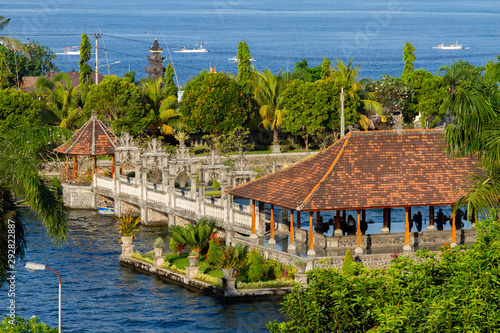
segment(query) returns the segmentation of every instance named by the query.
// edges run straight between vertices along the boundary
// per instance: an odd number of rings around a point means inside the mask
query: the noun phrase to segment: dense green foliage
[[[0,91],[0,130],[4,128],[11,128],[23,126],[32,125],[39,119],[40,114],[40,110],[42,106],[39,102],[34,100],[30,95],[21,91],[7,88]]]
[[[170,248],[179,248],[179,244],[182,246],[188,246],[192,251],[196,251],[199,254],[208,249],[210,237],[213,233],[217,231],[216,221],[212,220],[208,221],[207,219],[203,218],[198,221],[196,225],[188,224],[184,227],[178,225],[173,227],[171,234]]]
[[[59,329],[53,328],[38,320],[38,318],[25,319],[20,317],[16,317],[13,319],[6,317],[0,322],[0,332],[19,333],[57,333]]]
[[[89,39],[86,34],[82,34],[80,49],[79,74],[80,72],[80,85],[85,86],[93,82],[92,81],[91,75],[92,73],[92,68],[87,64],[91,56],[91,44]]]
[[[181,108],[181,112],[184,117],[184,122],[189,130],[194,131],[200,129],[205,132],[214,134],[227,133],[236,127],[243,126],[249,118],[252,107],[251,97],[245,93],[243,87],[223,73],[208,73],[204,72],[187,84],[184,93]]]
[[[439,256],[428,252],[419,252],[417,261],[405,256],[395,258],[388,270],[361,271],[357,274],[343,274],[333,269],[316,269],[309,273],[309,285],[305,288],[297,286],[285,299],[283,311],[291,320],[284,323],[270,323],[271,332],[441,332],[496,332],[500,324],[500,290],[499,286],[500,270],[500,223],[496,217],[487,221],[477,223],[478,235],[476,243],[467,250],[445,246]],[[498,210],[492,215],[498,217]]]
[[[91,86],[86,99],[83,110],[87,120],[90,116],[92,111],[96,110],[98,115],[102,121],[117,133],[124,131],[128,131],[134,135],[146,128],[145,123],[149,122],[147,118],[144,118],[145,110],[141,95],[140,89],[133,84],[116,76],[107,76],[100,84]]]
[[[41,45],[35,41],[30,41],[26,46],[27,54],[22,51],[14,49],[10,49],[3,45],[0,45],[0,53],[5,54],[5,60],[9,73],[8,78],[11,85],[20,86],[24,76],[41,76],[45,75],[49,72],[55,72],[59,70],[53,63],[56,57],[49,47]]]

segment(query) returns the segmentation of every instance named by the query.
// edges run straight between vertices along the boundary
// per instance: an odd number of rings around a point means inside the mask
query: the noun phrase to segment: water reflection
[[[101,216],[92,211],[71,211],[68,242],[58,247],[53,245],[46,236],[45,230],[27,210],[22,212],[26,219],[28,246],[25,259],[17,264],[18,275],[16,282],[16,315],[29,318],[34,315],[53,327],[57,327],[58,299],[58,283],[57,276],[48,271],[30,273],[23,269],[26,261],[40,262],[58,270],[62,279],[62,327],[65,332],[245,332],[267,332],[266,322],[283,318],[279,313],[279,302],[235,303],[228,303],[184,289],[180,286],[172,285],[154,276],[140,274],[129,268],[118,265],[118,259],[121,249],[118,240],[116,221],[113,217]],[[152,250],[154,240],[164,229],[144,227],[134,240],[135,250],[146,252]],[[0,292],[6,296],[7,290],[5,284]],[[7,306],[7,297],[1,297],[3,305]]]

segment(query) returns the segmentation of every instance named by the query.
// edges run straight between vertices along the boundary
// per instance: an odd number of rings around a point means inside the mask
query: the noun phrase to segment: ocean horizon
[[[357,1],[347,4],[338,0],[303,3],[295,0],[266,2],[260,0],[250,3],[242,1],[204,1],[196,0],[179,3],[170,1],[150,0],[142,2],[113,0],[107,1],[86,0],[75,3],[65,0],[21,1],[4,4],[1,14],[12,21],[3,34],[24,41],[28,38],[46,45],[56,54],[65,48],[79,45],[82,33],[88,34],[94,48],[95,40],[89,34],[102,33],[103,37],[99,39],[99,67],[102,74],[122,75],[130,70],[135,70],[137,78],[145,77],[144,67],[148,66],[147,56],[155,38],[164,50],[165,64],[173,61],[180,86],[203,70],[214,68],[218,71],[237,73],[237,64],[228,60],[236,54],[238,42],[245,40],[255,61],[253,65],[260,71],[269,68],[276,73],[282,69],[292,71],[296,62],[306,59],[310,67],[320,65],[326,55],[333,63],[337,58],[346,62],[353,58],[353,65],[360,65],[361,76],[376,80],[383,75],[400,76],[403,69],[402,52],[406,42],[411,42],[416,49],[415,69],[423,68],[435,74],[440,67],[461,60],[483,67],[490,60],[496,60],[500,52],[500,3],[492,1],[387,1]],[[55,62],[61,71],[78,70],[78,56],[59,55]],[[194,47],[199,43],[206,43],[203,47],[214,52],[199,54],[190,54],[173,52],[187,45]],[[460,44],[470,49],[456,50],[438,50],[431,48],[440,44]],[[93,57],[89,63],[95,67]]]

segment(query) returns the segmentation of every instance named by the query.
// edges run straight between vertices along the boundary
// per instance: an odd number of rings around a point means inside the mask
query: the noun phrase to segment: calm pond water
[[[58,280],[56,274],[50,271],[27,272],[24,268],[27,261],[45,264],[59,272],[62,279],[62,327],[64,332],[267,332],[266,323],[276,319],[282,321],[279,302],[229,303],[170,284],[154,276],[141,274],[131,269],[119,265],[118,259],[121,252],[115,218],[102,216],[93,211],[82,210],[70,212],[68,241],[60,246],[53,245],[48,238],[43,227],[28,210],[22,210],[26,220],[28,247],[25,259],[16,263],[16,315],[27,318],[34,315],[52,327],[58,327]],[[163,229],[143,227],[134,240],[135,248],[143,253],[151,250],[154,240]],[[8,289],[5,284],[0,291],[0,305],[2,309],[2,317],[7,315]]]

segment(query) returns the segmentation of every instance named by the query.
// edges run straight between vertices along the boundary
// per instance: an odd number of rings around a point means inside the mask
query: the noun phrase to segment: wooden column
[[[291,253],[295,253],[296,245],[295,247],[294,240],[294,219],[293,215],[294,211],[292,210],[290,210],[290,243],[288,247],[288,252]]]
[[[270,225],[270,238],[268,242],[269,245],[274,245],[276,244],[275,237],[274,233],[275,234],[274,230],[275,226],[274,215],[274,205],[271,204],[271,208]]]
[[[254,236],[256,237],[256,222],[255,205],[255,200],[251,200],[251,204],[252,222],[252,233],[251,237]]]
[[[69,176],[69,155],[66,155],[66,181],[68,181],[70,177]]]
[[[73,155],[73,180],[76,181],[78,176],[78,162],[76,154],[74,157]]]
[[[383,226],[381,230],[382,233],[389,233],[390,231],[389,226],[388,228],[389,214],[389,208],[383,208]]]
[[[452,212],[451,215],[450,219],[451,227],[451,245],[452,247],[456,246],[456,227],[455,214],[453,211],[453,205],[451,205]]]
[[[309,212],[309,246],[308,255],[315,255],[314,249],[313,238],[313,211]]]
[[[427,226],[427,230],[435,230],[434,219],[434,206],[429,206],[429,225]]]
[[[94,178],[94,174],[96,173],[96,156],[92,156],[92,182]]]
[[[410,207],[405,207],[405,244],[403,248],[404,251],[411,251],[411,247],[409,244],[410,229],[409,227],[410,211],[411,213]]]
[[[301,220],[301,212],[299,211],[297,211],[297,226],[298,230],[300,228]]]
[[[114,166],[115,160],[114,155],[112,155],[112,159],[111,174],[111,178],[114,178],[115,168],[115,164]]]
[[[343,231],[341,229],[341,212],[342,211],[338,210],[336,212],[336,219],[335,217],[336,224],[334,234],[336,236],[341,236],[343,235]]]
[[[360,248],[361,248],[361,227],[360,229],[361,220],[360,216],[361,210],[357,210],[357,232],[356,230],[357,236],[356,240],[357,242],[357,247]]]
[[[356,240],[356,245],[355,254],[363,254],[363,250],[361,246],[361,227],[360,229],[361,221],[361,210],[358,209],[357,212],[357,221]]]

